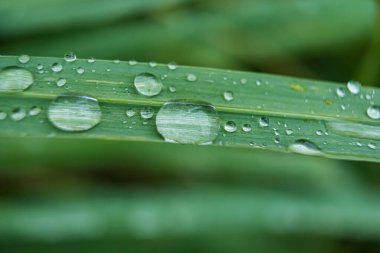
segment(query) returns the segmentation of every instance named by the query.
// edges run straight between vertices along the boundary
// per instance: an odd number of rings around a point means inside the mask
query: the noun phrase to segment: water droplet
[[[260,80],[256,80],[256,84],[257,86],[261,86],[262,85],[262,81]]]
[[[57,73],[63,70],[63,68],[62,64],[58,63],[53,63],[51,68],[53,72]]]
[[[119,59],[115,59],[114,61],[113,59],[113,63],[118,64],[120,63],[120,60]]]
[[[26,111],[24,109],[20,108],[17,108],[13,110],[11,114],[11,118],[15,121],[19,121],[25,118],[26,114]]]
[[[37,67],[38,70],[42,70],[44,67],[42,64],[38,64]]]
[[[136,113],[136,111],[132,108],[128,108],[126,111],[126,115],[129,117],[133,117]]]
[[[169,89],[169,91],[173,93],[176,92],[176,88],[174,86],[170,86]]]
[[[157,63],[153,61],[151,61],[150,63],[149,61],[149,66],[152,67],[156,67],[157,65]]]
[[[224,130],[227,132],[232,133],[236,131],[237,129],[237,127],[234,121],[227,121],[224,125]]]
[[[368,148],[372,149],[376,149],[377,147],[375,143],[369,143],[368,146]]]
[[[140,114],[141,118],[145,119],[149,119],[153,117],[154,113],[154,112],[153,108],[149,107],[144,107],[146,108],[142,108],[140,112]]]
[[[367,112],[368,117],[372,119],[380,119],[380,107],[376,105],[372,105],[368,107]]]
[[[3,111],[0,110],[0,120],[3,120],[7,117],[7,113]]]
[[[153,96],[158,95],[161,91],[162,87],[162,83],[155,75],[148,73],[144,73],[137,75],[134,80],[134,85],[137,91],[141,94],[147,96]]]
[[[26,89],[32,85],[34,81],[34,78],[31,72],[25,69],[17,67],[5,67],[7,68],[3,68],[0,72],[0,92],[18,92],[22,91]]]
[[[267,117],[261,117],[259,120],[259,126],[262,127],[268,127],[269,125],[269,118]]]
[[[128,62],[130,66],[131,65],[132,66],[137,64],[137,61],[133,60],[129,60]]]
[[[75,54],[76,53],[70,52],[68,54],[67,52],[64,56],[64,60],[67,62],[74,62],[77,58]]]
[[[187,74],[186,79],[191,82],[193,82],[197,81],[197,76],[194,74]]]
[[[29,111],[29,115],[31,116],[35,116],[41,113],[41,111],[42,111],[40,107],[36,106],[33,106]]]
[[[77,73],[81,75],[85,72],[85,69],[82,67],[78,67],[76,70]]]
[[[301,139],[302,140],[297,140],[293,145],[292,143],[289,147],[289,150],[294,152],[296,153],[308,155],[320,155],[322,154],[321,150],[317,145],[312,142],[307,140]]]
[[[99,106],[98,102],[95,98],[88,96],[84,95],[72,94],[63,94],[59,96],[49,105],[48,112],[48,117],[51,123],[59,129],[66,131],[83,131],[91,129],[99,123],[101,118],[101,110]]]
[[[358,94],[360,91],[361,87],[361,83],[357,81],[350,80],[349,82],[348,80],[347,87],[350,92],[350,93],[354,94]]]
[[[317,130],[316,133],[316,135],[321,136],[323,135],[323,131],[319,130]]]
[[[97,60],[96,59],[92,57],[88,59],[87,62],[89,63],[93,63]]]
[[[169,64],[167,65],[170,70],[174,70],[178,67],[177,66],[175,62],[169,62],[171,63],[167,63]]]
[[[217,113],[214,107],[208,103],[183,100],[178,100],[176,101],[171,101],[167,102],[162,106],[157,114],[156,121],[157,131],[163,136],[166,141],[171,142],[194,144],[209,144],[213,142],[217,136],[220,127]]]
[[[278,136],[274,138],[274,143],[279,144],[280,142],[280,136],[279,138]]]
[[[21,54],[18,58],[18,61],[23,64],[25,64],[29,62],[30,60],[30,56],[25,54],[22,55]]]
[[[64,86],[66,83],[67,82],[65,78],[59,78],[56,83],[57,86],[60,87]]]
[[[233,92],[231,91],[225,91],[223,95],[225,100],[228,101],[232,101],[234,99]]]
[[[337,96],[341,98],[346,96],[346,93],[344,88],[342,87],[338,87],[336,90],[336,92]]]
[[[246,84],[247,83],[247,79],[246,78],[242,78],[241,80],[240,78],[240,83],[242,84]]]
[[[294,131],[291,129],[286,129],[285,131],[286,135],[292,135]]]
[[[251,132],[252,131],[252,127],[251,124],[247,123],[245,124],[243,124],[242,129],[244,132]]]

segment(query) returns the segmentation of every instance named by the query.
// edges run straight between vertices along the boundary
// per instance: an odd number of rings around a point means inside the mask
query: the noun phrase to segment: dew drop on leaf
[[[145,96],[154,96],[158,95],[161,91],[163,86],[161,80],[158,79],[155,75],[148,73],[142,73],[138,75],[137,75],[134,80],[134,85],[137,91],[141,94]]]
[[[31,72],[23,68],[15,67],[5,67],[7,68],[3,68],[0,72],[0,92],[19,92],[25,90],[30,87],[33,83],[34,82],[34,78]]]

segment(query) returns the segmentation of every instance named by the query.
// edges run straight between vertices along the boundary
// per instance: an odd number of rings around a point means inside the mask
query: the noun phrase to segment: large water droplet
[[[296,153],[308,155],[320,155],[322,154],[321,150],[317,145],[312,142],[307,140],[301,139],[302,140],[298,140],[294,143],[289,146],[289,150],[292,151]]]
[[[231,91],[225,91],[223,95],[225,100],[228,101],[232,101],[234,99],[233,92]]]
[[[136,111],[132,108],[128,108],[126,111],[126,115],[129,117],[133,117],[136,113]]]
[[[18,92],[22,91],[26,89],[32,85],[34,81],[34,78],[31,72],[25,69],[17,67],[9,67],[2,69],[0,72],[0,92]]]
[[[137,91],[141,94],[147,96],[153,96],[157,95],[161,92],[162,88],[162,83],[155,75],[148,73],[144,73],[137,75],[134,80],[134,85]]]
[[[350,93],[354,94],[358,94],[360,91],[361,87],[361,83],[357,81],[351,80],[347,82],[347,87],[350,92]]]
[[[224,125],[224,130],[227,132],[232,133],[236,131],[237,129],[236,123],[233,121],[227,121]]]
[[[367,110],[367,114],[369,118],[374,119],[380,119],[380,107],[376,105],[371,105],[373,106],[369,106]]]
[[[99,106],[98,101],[94,98],[89,96],[83,95],[72,94],[63,94],[59,96],[49,105],[48,112],[48,117],[52,124],[58,128],[65,131],[83,131],[91,129],[99,123],[101,118],[101,110]]]
[[[213,142],[217,136],[220,127],[217,112],[213,106],[204,102],[197,102],[182,100],[178,100],[176,101],[169,101],[162,106],[157,114],[156,121],[157,131],[163,136],[166,141],[172,142],[194,144],[209,144]]]
[[[19,121],[25,118],[26,115],[26,111],[24,109],[20,108],[17,108],[13,110],[11,114],[11,118],[16,121]]]
[[[18,58],[18,61],[23,64],[25,64],[29,62],[30,60],[30,56],[25,54],[22,55],[21,54]]]
[[[53,72],[57,73],[63,70],[63,68],[62,64],[58,63],[53,63],[51,68]]]
[[[243,123],[242,129],[243,131],[247,133],[247,132],[251,132],[252,131],[252,127],[251,124],[247,123],[245,123],[244,125]]]
[[[64,60],[67,62],[74,62],[77,58],[75,54],[76,53],[70,52],[68,54],[67,52],[64,56]]]

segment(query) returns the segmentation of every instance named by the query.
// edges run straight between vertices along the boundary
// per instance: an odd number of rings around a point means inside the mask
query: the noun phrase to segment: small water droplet
[[[67,82],[65,78],[59,78],[56,83],[57,86],[60,87],[64,86],[66,83]]]
[[[19,92],[25,90],[30,87],[33,83],[34,82],[34,78],[31,72],[25,69],[17,67],[5,67],[7,68],[3,68],[0,72],[0,92]]]
[[[163,137],[165,141],[172,142],[194,144],[209,144],[213,142],[217,136],[220,127],[217,113],[214,107],[208,103],[195,101],[182,100],[168,101],[162,106],[157,114],[156,121],[157,130]]]
[[[81,75],[85,72],[85,69],[82,67],[78,67],[76,70],[77,73]]]
[[[231,91],[225,91],[223,95],[225,100],[228,101],[232,101],[234,98],[233,92]]]
[[[146,108],[142,108],[140,112],[140,114],[141,118],[145,119],[149,119],[153,117],[154,116],[154,112],[153,108],[149,107],[144,107]]]
[[[130,66],[131,65],[132,66],[137,64],[137,61],[133,60],[129,60],[128,62]]]
[[[280,142],[280,137],[278,136],[274,138],[274,143],[279,144]]]
[[[29,62],[30,60],[30,56],[25,54],[22,55],[21,54],[18,58],[18,60],[21,64],[25,64]]]
[[[375,143],[370,143],[366,146],[368,146],[368,148],[372,149],[376,149],[377,147]]]
[[[317,130],[316,133],[316,135],[321,136],[323,135],[323,131],[319,130]]]
[[[77,58],[75,54],[76,53],[70,52],[66,53],[64,56],[64,60],[67,62],[74,62]]]
[[[120,63],[120,60],[119,59],[115,59],[114,61],[113,59],[113,63],[118,64]]]
[[[245,123],[244,125],[243,123],[242,129],[243,131],[247,133],[247,132],[251,132],[252,131],[252,127],[251,124],[247,123]]]
[[[6,119],[7,115],[7,113],[1,110],[0,111],[0,120],[2,120]]]
[[[372,119],[380,119],[380,106],[374,105],[372,105],[368,107],[367,112],[368,117]]]
[[[153,96],[157,95],[161,92],[162,86],[163,86],[161,81],[154,75],[149,73],[143,73],[138,75],[137,75],[134,80],[134,85],[137,91],[141,94],[147,96]]]
[[[132,108],[128,108],[126,111],[126,115],[129,117],[133,117],[136,113],[136,111]]]
[[[88,130],[96,126],[100,122],[101,118],[101,110],[99,106],[98,101],[94,98],[89,96],[83,95],[73,94],[67,93],[69,94],[63,94],[59,96],[49,105],[48,112],[48,118],[53,125],[59,129],[66,131],[83,131]]]
[[[38,70],[42,70],[44,67],[42,64],[38,64],[37,67]]]
[[[341,98],[346,96],[346,93],[344,88],[342,87],[338,87],[336,90],[336,92],[337,96]]]
[[[240,81],[241,84],[246,84],[247,83],[247,79],[245,78],[241,78]]]
[[[29,113],[30,116],[35,116],[41,113],[41,111],[42,111],[40,107],[36,106],[34,106],[30,108]]]
[[[268,127],[269,125],[269,118],[267,117],[261,117],[259,120],[259,126],[262,127]]]
[[[15,121],[19,121],[25,118],[26,114],[26,111],[24,109],[20,108],[17,108],[13,110],[11,114],[11,118]]]
[[[87,62],[89,63],[93,63],[97,60],[96,59],[92,57],[88,59]]]
[[[237,127],[234,121],[227,121],[224,125],[224,130],[227,132],[232,133],[236,131],[237,129]]]
[[[187,73],[186,79],[191,82],[193,82],[197,81],[197,76],[194,74],[190,74],[192,73],[188,74]]]
[[[257,86],[261,86],[262,85],[262,81],[260,80],[256,80],[256,84]]]
[[[286,129],[285,131],[286,135],[292,135],[294,131],[291,129]]]
[[[174,70],[177,69],[177,66],[175,62],[169,62],[171,63],[167,63],[169,64],[167,65],[170,70]]]
[[[302,139],[298,140],[289,146],[289,150],[294,152],[296,153],[308,155],[321,155],[322,153],[320,148],[314,143],[310,141]]]
[[[347,87],[350,92],[350,93],[354,94],[358,94],[360,91],[361,87],[361,83],[357,81],[351,80],[347,82]]]
[[[176,92],[176,88],[174,86],[170,86],[169,89],[169,91],[173,93]]]
[[[63,69],[63,68],[62,64],[55,62],[57,63],[53,63],[51,68],[53,72],[57,73],[62,71]]]
[[[151,61],[150,63],[149,61],[149,66],[152,67],[156,67],[157,65],[157,63],[153,61]]]

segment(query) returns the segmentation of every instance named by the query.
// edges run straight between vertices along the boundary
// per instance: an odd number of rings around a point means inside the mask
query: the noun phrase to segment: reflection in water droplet
[[[82,74],[86,71],[85,70],[83,67],[78,67],[76,70],[77,73],[81,75]]]
[[[51,123],[58,128],[65,131],[83,131],[91,129],[99,123],[101,119],[101,110],[99,106],[98,101],[94,98],[89,96],[83,95],[73,94],[67,93],[69,94],[63,94],[59,96],[49,105],[48,112],[48,117]]]
[[[163,136],[166,141],[171,142],[194,144],[209,144],[213,142],[217,136],[220,127],[217,113],[214,107],[208,103],[183,100],[179,100],[175,101],[169,101],[162,106],[157,114],[156,121],[157,131]]]
[[[126,111],[126,115],[129,117],[133,117],[136,113],[136,111],[132,108],[128,108]]]
[[[252,128],[251,124],[247,123],[245,124],[243,124],[242,129],[244,132],[251,132]]]
[[[193,74],[187,74],[186,79],[191,82],[193,82],[197,81],[197,76]]]
[[[53,72],[57,73],[63,70],[63,66],[59,63],[53,63],[51,68]]]
[[[230,91],[225,91],[223,95],[225,100],[228,101],[232,101],[234,98],[233,93]]]
[[[36,106],[33,106],[29,111],[29,115],[31,116],[35,116],[41,113],[41,111],[42,111],[40,107]]]
[[[367,110],[367,114],[369,118],[374,119],[380,119],[380,107],[376,105],[371,105],[373,106],[369,106]]]
[[[77,58],[75,54],[76,53],[70,52],[68,54],[67,52],[64,56],[64,60],[67,62],[74,62]]]
[[[161,92],[162,88],[162,83],[155,75],[148,73],[144,73],[137,75],[134,80],[134,85],[137,91],[141,94],[147,96],[153,96],[157,95]]]
[[[259,120],[259,126],[262,127],[268,127],[269,125],[269,118],[267,117],[261,117]]]
[[[320,155],[322,154],[321,150],[317,145],[310,141],[302,139],[298,140],[289,146],[289,150],[296,153],[308,155]]]
[[[66,83],[66,79],[64,78],[59,78],[56,83],[57,86],[60,87],[64,86]]]
[[[237,129],[237,127],[234,121],[227,121],[224,125],[224,130],[227,132],[232,133],[236,131]]]
[[[341,98],[346,96],[346,93],[343,87],[339,87],[336,89],[336,93],[338,97],[342,97]]]
[[[361,87],[361,83],[357,81],[356,81],[351,80],[347,82],[347,87],[350,92],[350,93],[354,94],[358,94],[360,91]]]
[[[144,107],[146,108],[142,108],[140,112],[140,115],[142,119],[149,119],[153,117],[154,113],[154,112],[153,108],[149,107]]]
[[[17,67],[6,67],[0,71],[0,92],[19,92],[24,90],[28,88],[33,84],[34,80],[34,78],[31,72],[25,69]]]
[[[18,61],[23,64],[25,64],[29,62],[30,60],[30,56],[25,54],[22,55],[21,54],[18,58]]]
[[[24,109],[20,108],[17,108],[13,110],[11,114],[11,118],[15,121],[19,121],[25,118],[26,114],[26,111]]]
[[[3,120],[7,117],[7,113],[3,111],[0,110],[0,120]]]

